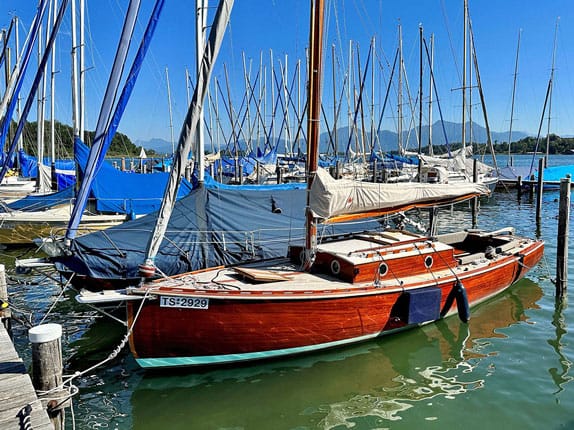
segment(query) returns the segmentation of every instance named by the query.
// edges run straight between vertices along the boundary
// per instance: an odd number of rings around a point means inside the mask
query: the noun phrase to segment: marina
[[[539,236],[546,241],[545,256],[541,264],[505,293],[478,306],[472,313],[468,325],[454,317],[391,337],[303,357],[224,369],[151,373],[141,369],[126,348],[115,359],[76,380],[79,392],[72,402],[77,428],[90,428],[104,425],[119,429],[188,428],[191,419],[198,428],[245,427],[266,428],[271,421],[276,428],[344,428],[352,423],[361,430],[377,426],[410,429],[436,422],[448,427],[466,419],[471,429],[495,426],[502,421],[510,428],[559,427],[572,422],[569,411],[574,407],[571,368],[573,354],[569,321],[574,317],[566,295],[563,301],[557,301],[553,282],[556,251],[557,191],[545,192]],[[9,268],[9,289],[15,307],[37,322],[54,305],[47,322],[67,321],[62,340],[67,374],[82,371],[106,359],[122,340],[125,329],[116,322],[99,316],[75,301],[71,292],[61,293],[58,285],[41,277],[17,275],[11,265],[15,258],[34,254],[34,250],[5,250],[1,258]],[[506,215],[515,218],[517,232],[537,232],[533,204],[525,193],[517,202],[515,193],[496,192],[491,198],[481,203],[478,220],[479,228],[498,229]],[[455,230],[471,222],[469,210],[455,210],[439,217],[440,231]],[[25,362],[29,362],[30,355],[25,326],[14,323],[15,344]],[[486,416],[479,412],[480,404],[501,404]],[[467,419],[481,416],[477,425]],[[259,398],[257,408],[252,405],[255,397]]]
[[[534,138],[534,102],[521,103],[529,121],[526,132],[512,131],[517,84],[521,32],[516,51],[509,132],[493,131],[491,118],[501,130],[501,81],[488,73],[494,63],[504,68],[489,32],[503,31],[486,23],[484,5],[478,6],[478,26],[466,0],[441,2],[443,41],[420,22],[404,29],[400,19],[393,39],[380,32],[389,10],[356,7],[353,11],[332,0],[314,0],[253,9],[233,0],[197,1],[186,18],[172,2],[133,0],[104,14],[84,0],[39,0],[34,8],[0,12],[10,23],[0,34],[0,148],[0,429],[266,429],[305,430],[457,428],[574,428],[573,348],[568,286],[572,279],[571,200],[573,139],[552,107],[566,111],[554,74],[565,61],[558,55],[559,19],[555,21],[552,44],[545,40],[552,64],[538,130]],[[158,125],[159,88],[168,106],[170,139],[161,153],[137,137],[166,134],[166,125]],[[159,78],[161,60],[185,70],[185,87],[172,91],[167,65]],[[66,90],[61,90],[56,66],[65,50]],[[195,43],[176,47],[177,35],[190,41],[190,29],[195,28]],[[252,50],[259,43],[274,45],[268,56]],[[497,84],[495,102],[484,97],[489,84]],[[56,120],[59,101],[65,100],[65,122]],[[446,14],[457,12],[457,29],[453,34]],[[418,11],[437,22],[436,10]],[[280,37],[289,16],[294,17],[285,37]],[[196,63],[191,74],[181,59]],[[97,74],[105,84],[99,89],[92,78]],[[251,15],[261,21],[254,35]],[[443,54],[448,44],[454,61]],[[487,105],[497,111],[489,120]]]

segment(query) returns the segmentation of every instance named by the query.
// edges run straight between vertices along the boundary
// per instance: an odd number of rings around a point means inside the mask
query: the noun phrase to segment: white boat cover
[[[314,179],[310,192],[310,208],[315,217],[325,220],[341,215],[365,213],[372,211],[389,209],[390,213],[396,208],[412,204],[423,204],[427,205],[434,202],[441,203],[475,195],[489,195],[489,190],[485,185],[478,183],[428,184],[422,183],[376,183],[356,181],[347,179],[334,179],[326,170],[319,168]]]

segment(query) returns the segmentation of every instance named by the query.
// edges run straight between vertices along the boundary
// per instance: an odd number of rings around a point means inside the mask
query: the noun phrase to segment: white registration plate
[[[186,297],[176,296],[160,296],[160,307],[190,308],[191,309],[208,309],[209,305],[209,298]]]

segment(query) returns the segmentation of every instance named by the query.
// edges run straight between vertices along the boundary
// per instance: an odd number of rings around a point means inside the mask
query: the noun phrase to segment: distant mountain
[[[145,150],[153,150],[159,154],[172,154],[172,146],[171,142],[166,141],[160,138],[153,138],[147,141],[141,140],[135,141],[135,145],[139,147],[144,147]]]
[[[462,132],[460,123],[436,121],[432,127],[433,145],[439,146],[447,144],[461,143]],[[171,143],[160,138],[154,138],[147,141],[137,140],[135,146],[143,146],[146,150],[151,149],[160,154],[169,154],[173,151]],[[397,150],[398,141],[397,132],[382,129],[379,133],[379,141],[383,150],[388,151]],[[339,153],[345,152],[349,143],[349,134],[347,126],[337,129],[337,149]],[[472,142],[477,143],[487,143],[487,134],[485,128],[473,122],[472,131]],[[403,144],[405,149],[416,150],[418,146],[415,130],[403,131]],[[323,132],[320,138],[320,149],[321,153],[332,152],[333,147],[329,133]],[[508,141],[508,132],[498,132],[490,131],[493,143],[501,143]],[[517,141],[529,136],[527,133],[513,130],[512,140]],[[422,137],[423,147],[428,146],[428,126],[422,126]],[[470,121],[466,127],[466,142],[470,141]],[[370,132],[366,131],[364,138],[365,142],[370,142]],[[281,153],[285,147],[284,142],[280,142],[277,146]],[[352,139],[354,146],[356,139]],[[353,150],[357,149],[352,145]]]
[[[436,121],[432,127],[432,144],[438,146],[447,144],[461,143],[462,128],[459,123]],[[378,135],[381,146],[384,151],[398,150],[398,133],[387,130],[382,130]],[[404,131],[402,142],[405,149],[416,150],[418,146],[417,138],[415,129],[410,131]],[[473,122],[472,131],[472,139],[473,143],[487,143],[487,134],[485,128]],[[338,129],[339,148],[343,150],[348,146],[348,127]],[[508,139],[508,132],[495,132],[491,131],[492,144],[506,142]],[[428,125],[422,127],[422,146],[426,147],[428,143],[429,130]],[[528,136],[528,134],[520,131],[513,131],[512,140],[517,141]],[[470,140],[470,123],[467,123],[465,135],[467,144]],[[321,138],[322,144],[322,150],[325,141],[329,142],[329,137],[328,133],[324,133]],[[370,132],[367,132],[365,137],[366,141],[370,141]]]

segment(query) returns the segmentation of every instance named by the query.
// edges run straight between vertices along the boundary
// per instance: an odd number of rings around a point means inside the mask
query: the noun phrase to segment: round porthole
[[[433,264],[433,260],[432,256],[426,256],[424,262],[426,268],[431,268]]]
[[[382,276],[386,275],[388,271],[388,267],[386,263],[382,263],[379,265],[378,272],[379,270],[379,275]]]
[[[340,264],[338,260],[333,260],[330,265],[332,274],[334,275],[338,275],[340,272]]]

